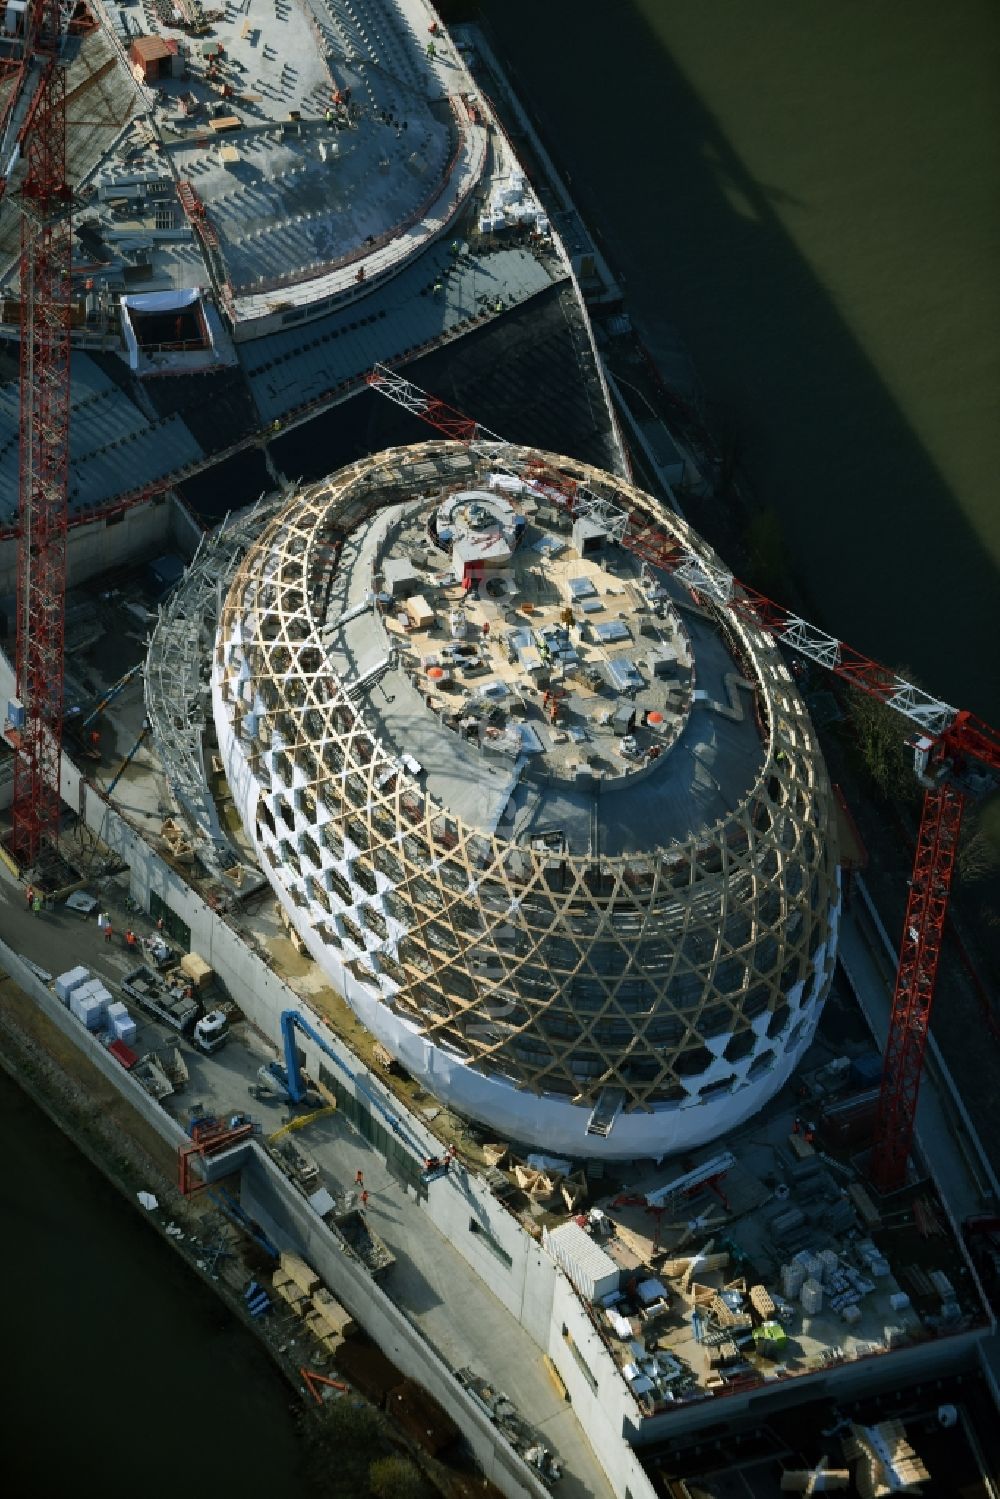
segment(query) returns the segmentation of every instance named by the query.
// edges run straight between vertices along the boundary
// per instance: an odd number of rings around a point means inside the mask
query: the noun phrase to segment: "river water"
[[[751,492],[780,517],[796,582],[815,621],[891,666],[907,666],[944,699],[1000,723],[1000,657],[994,638],[1000,606],[1000,420],[1000,195],[1000,9],[993,0],[844,0],[480,0],[481,14],[615,269],[623,273],[628,304],[667,374],[676,371],[678,335],[724,437],[735,439]]]
[[[186,1492],[272,1499],[276,1495],[313,1493],[301,1475],[292,1409],[294,1397],[260,1347],[34,1104],[0,1071],[0,1132],[8,1147],[0,1193],[0,1263],[3,1267],[3,1354],[0,1364],[5,1492],[44,1499],[96,1495],[106,1499],[173,1499]]]

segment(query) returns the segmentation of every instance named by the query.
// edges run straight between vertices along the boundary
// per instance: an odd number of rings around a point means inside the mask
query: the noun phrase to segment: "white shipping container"
[[[543,1241],[550,1254],[566,1273],[579,1293],[589,1301],[597,1301],[619,1289],[620,1269],[606,1252],[575,1222],[568,1222],[551,1231],[545,1231]]]
[[[90,980],[91,976],[89,970],[81,964],[56,977],[54,985],[57,996],[64,1004],[68,1004],[71,994],[77,989]]]

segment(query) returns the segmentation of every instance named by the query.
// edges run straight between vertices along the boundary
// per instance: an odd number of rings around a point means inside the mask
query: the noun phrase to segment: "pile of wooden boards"
[[[275,1293],[288,1304],[320,1344],[331,1354],[335,1354],[347,1338],[355,1332],[356,1326],[351,1316],[322,1284],[318,1275],[299,1256],[283,1251],[279,1257],[279,1267],[273,1272],[272,1283]]]
[[[193,848],[185,831],[178,822],[171,818],[166,818],[163,822],[161,828],[161,834],[169,854],[175,862],[184,865],[192,864],[194,860]]]
[[[288,938],[296,950],[301,953],[305,951],[305,945],[298,933],[292,924],[290,916],[283,906],[279,902],[278,911],[281,920],[286,930]]]
[[[568,1212],[574,1212],[587,1191],[587,1183],[584,1173],[580,1171],[567,1175],[557,1171],[535,1169],[526,1163],[514,1162],[513,1173],[517,1186],[534,1201],[545,1202],[557,1195],[561,1196]]]

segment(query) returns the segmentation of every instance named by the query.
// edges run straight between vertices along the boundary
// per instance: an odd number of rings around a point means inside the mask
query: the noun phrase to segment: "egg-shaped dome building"
[[[308,950],[371,1033],[435,1096],[505,1138],[570,1157],[652,1157],[700,1145],[750,1116],[785,1082],[813,1036],[834,963],[840,897],[830,788],[809,717],[780,650],[723,587],[698,586],[699,579],[727,577],[718,559],[671,510],[617,477],[536,450],[435,441],[376,455],[296,493],[264,530],[236,573],[221,614],[213,668],[214,717],[230,788],[261,863]]]

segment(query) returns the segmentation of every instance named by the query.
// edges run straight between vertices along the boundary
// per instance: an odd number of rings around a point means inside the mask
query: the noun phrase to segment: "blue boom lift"
[[[362,1095],[414,1157],[424,1165],[420,1176],[425,1183],[447,1173],[450,1167],[450,1156],[428,1158],[422,1145],[408,1132],[400,1118],[385,1105],[359,1075],[350,1069],[325,1038],[297,1010],[286,1010],[279,1016],[284,1050],[284,1066],[277,1062],[271,1062],[267,1069],[286,1092],[290,1103],[299,1104],[306,1098],[307,1088],[302,1073],[295,1041],[296,1027],[315,1042],[320,1049],[351,1082],[355,1090]]]

